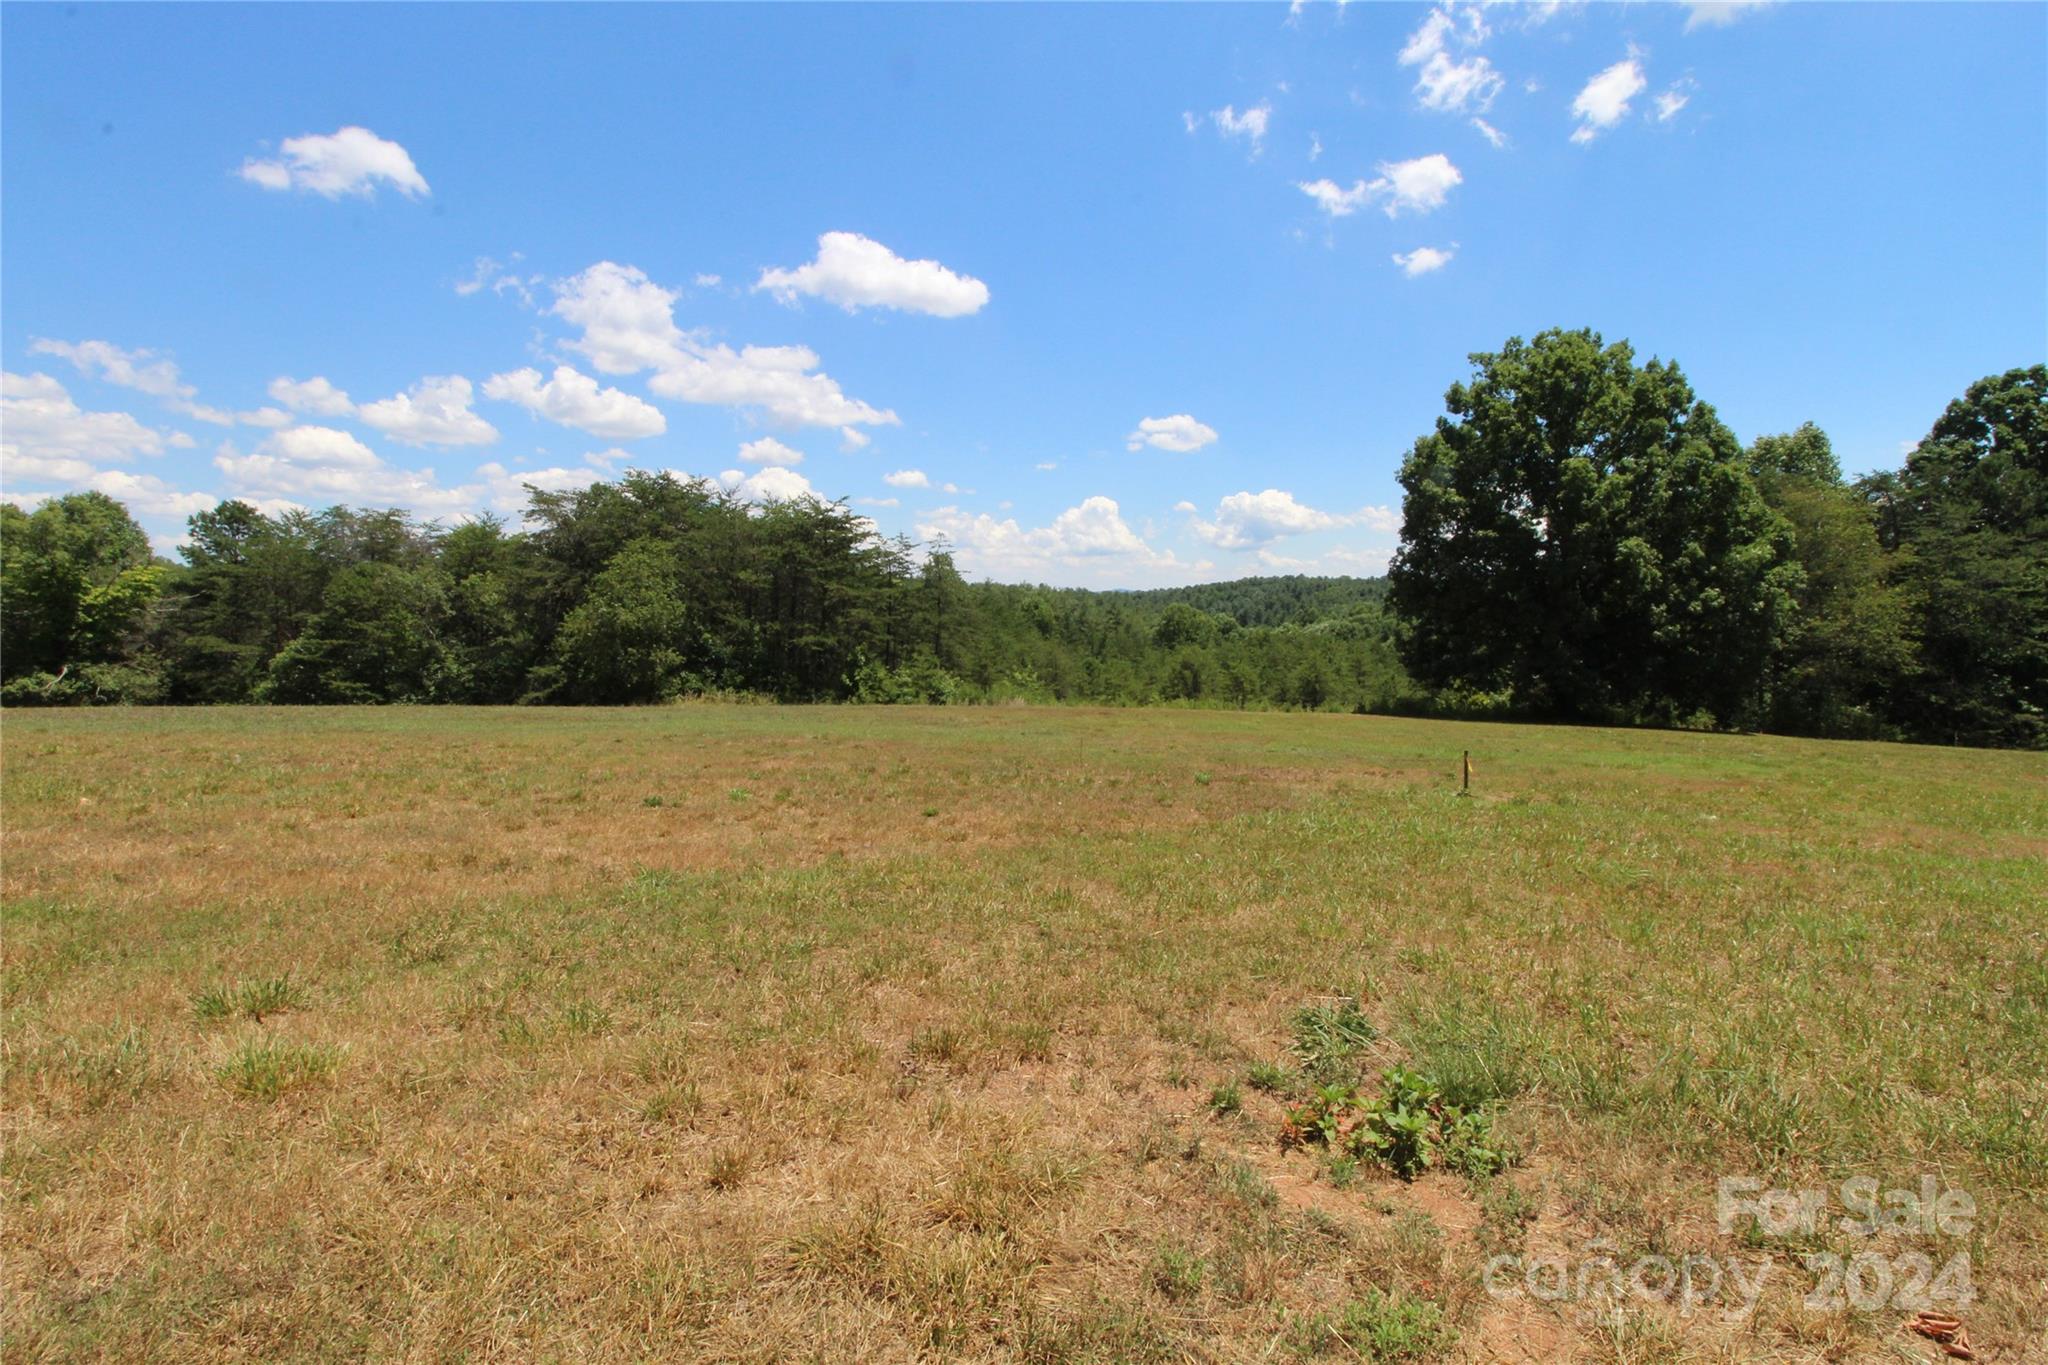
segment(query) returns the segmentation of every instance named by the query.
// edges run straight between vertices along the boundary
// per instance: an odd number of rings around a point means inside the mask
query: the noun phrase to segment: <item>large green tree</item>
[[[1856,489],[1845,485],[1828,436],[1809,422],[1792,433],[1757,437],[1748,454],[1750,471],[1766,501],[1786,522],[1802,580],[1794,592],[1796,610],[1769,668],[1767,724],[1777,731],[1844,737],[1876,737],[1887,733],[1891,700],[1912,658],[1903,597],[1887,580],[1887,564],[1870,507]]]
[[[1511,693],[1518,706],[1563,717],[1685,719],[1704,712],[1727,724],[1757,715],[1765,669],[1789,618],[1801,573],[1790,558],[1785,524],[1767,508],[1745,467],[1741,445],[1671,362],[1637,363],[1627,342],[1608,345],[1592,330],[1553,331],[1472,356],[1473,378],[1450,388],[1435,431],[1416,441],[1399,474],[1405,492],[1402,543],[1391,570],[1393,604],[1406,623],[1403,655],[1415,676],[1440,687]]]
[[[0,676],[30,684],[10,691],[12,700],[109,700],[154,699],[156,671],[153,661],[136,659],[146,616],[160,595],[169,567],[153,560],[146,536],[120,503],[96,491],[49,499],[29,514],[10,504],[0,506]]]
[[[2037,365],[1978,380],[1947,408],[1897,473],[1868,478],[1862,487],[1875,509],[1882,539],[1895,556],[1893,575],[1905,594],[1919,651],[1910,677],[1893,700],[1899,720],[1918,737],[1944,742],[2034,746],[2048,745],[2048,367]]]
[[[701,642],[679,586],[681,570],[676,549],[669,542],[649,537],[627,543],[597,576],[584,600],[567,616],[554,642],[570,700],[611,704],[660,701],[681,691],[694,655],[701,656]]]
[[[225,501],[188,519],[188,537],[180,551],[187,565],[172,586],[166,653],[170,660],[172,697],[178,702],[228,702],[245,700],[262,680],[269,661],[298,636],[317,612],[332,566],[322,557],[313,516],[295,511],[276,519],[241,501]]]
[[[292,703],[356,703],[442,701],[451,662],[440,632],[446,613],[446,594],[438,572],[431,565],[416,568],[373,560],[348,566],[329,579],[320,610],[304,632],[270,661],[258,699]]]
[[[448,615],[442,631],[449,648],[448,687],[454,700],[491,704],[519,701],[526,692],[528,673],[539,657],[540,637],[531,609],[539,583],[539,567],[526,541],[510,532],[497,518],[485,517],[454,528],[440,540],[438,566],[448,586]]]

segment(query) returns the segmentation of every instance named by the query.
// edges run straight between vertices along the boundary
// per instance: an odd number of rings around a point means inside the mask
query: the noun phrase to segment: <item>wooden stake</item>
[[[1469,796],[1471,781],[1471,766],[1469,750],[1463,752],[1461,794]]]

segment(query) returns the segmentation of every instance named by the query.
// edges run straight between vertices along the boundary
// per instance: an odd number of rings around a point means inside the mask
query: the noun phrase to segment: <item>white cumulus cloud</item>
[[[787,467],[802,463],[805,457],[803,453],[771,437],[765,437],[741,444],[738,454],[741,461],[748,464]]]
[[[32,354],[56,356],[67,360],[81,372],[121,387],[163,398],[192,397],[195,389],[181,381],[177,364],[148,350],[126,350],[103,340],[89,340],[75,343],[38,337],[30,345]]]
[[[210,493],[180,491],[155,475],[133,473],[123,470],[100,470],[86,481],[86,486],[116,499],[138,515],[182,519],[214,508],[221,500]]]
[[[1222,549],[1241,549],[1262,545],[1283,537],[1334,528],[1345,524],[1344,519],[1299,503],[1288,491],[1269,489],[1256,493],[1245,491],[1229,495],[1220,500],[1214,521],[1194,517],[1192,524],[1197,536]],[[1180,506],[1191,511],[1188,503]]]
[[[1151,549],[1122,519],[1119,506],[1113,499],[1098,495],[1084,499],[1082,503],[1060,513],[1047,529],[1045,541],[1059,553],[1074,556],[1127,554],[1151,557]]]
[[[920,539],[948,541],[964,571],[1004,578],[1059,578],[1067,581],[1126,582],[1134,576],[1153,581],[1183,579],[1191,567],[1180,563],[1171,552],[1157,551],[1122,518],[1117,502],[1099,494],[1063,511],[1044,527],[1025,528],[1012,518],[998,519],[987,514],[969,514],[956,507],[942,507],[924,515],[916,527]]]
[[[1369,200],[1369,188],[1363,180],[1356,181],[1348,190],[1326,177],[1312,182],[1298,182],[1298,188],[1315,200],[1320,208],[1331,217],[1347,217]]]
[[[1689,33],[1703,27],[1722,27],[1733,23],[1744,15],[1766,7],[1773,0],[1687,0],[1688,14],[1685,31]]]
[[[1668,122],[1687,106],[1697,84],[1688,77],[1675,82],[1666,90],[1655,97],[1656,117],[1658,122]]]
[[[1462,182],[1462,175],[1448,157],[1440,152],[1404,161],[1379,164],[1380,177],[1369,187],[1376,197],[1384,197],[1383,211],[1391,218],[1405,212],[1426,213],[1442,206],[1450,190]]]
[[[560,365],[546,381],[531,367],[489,377],[482,388],[488,398],[517,403],[542,418],[607,440],[634,440],[661,434],[666,430],[666,419],[656,407],[615,387],[600,387],[596,380],[567,365]]]
[[[1357,549],[1338,547],[1314,557],[1292,557],[1264,548],[1257,550],[1254,556],[1261,567],[1274,572],[1318,576],[1376,576],[1386,573],[1393,552],[1389,549]]]
[[[883,307],[947,318],[971,315],[986,305],[991,293],[981,280],[952,271],[933,259],[907,260],[880,243],[855,233],[835,231],[820,235],[816,259],[793,269],[765,269],[753,288],[769,291],[785,302],[795,302],[801,295],[821,298],[851,312],[863,307]]]
[[[411,197],[427,196],[431,191],[404,147],[359,126],[345,126],[331,134],[310,134],[283,140],[278,158],[249,158],[240,169],[241,177],[264,188],[279,191],[295,189],[337,199],[345,195],[372,196],[380,181]]]
[[[1410,252],[1393,254],[1392,259],[1409,278],[1432,272],[1448,264],[1455,254],[1455,243],[1452,248],[1442,249],[1426,246],[1418,247]]]
[[[1440,7],[1432,10],[1398,55],[1400,65],[1420,67],[1414,91],[1423,107],[1441,112],[1487,111],[1503,87],[1504,80],[1485,56],[1471,55],[1461,60],[1450,54],[1448,43],[1455,37],[1469,47],[1483,41],[1489,32],[1477,7]]]
[[[1190,515],[1192,528],[1198,537],[1223,550],[1256,549],[1288,537],[1359,525],[1383,532],[1399,529],[1399,516],[1386,507],[1368,507],[1351,514],[1328,513],[1299,502],[1290,492],[1270,488],[1257,493],[1244,491],[1221,498],[1213,521],[1201,519],[1193,505],[1184,501],[1175,509]]]
[[[257,449],[245,455],[229,444],[222,444],[212,463],[239,489],[260,495],[291,498],[304,497],[342,501],[389,501],[391,505],[413,505],[401,499],[431,484],[431,476],[416,476],[393,468],[359,439],[340,429],[317,426],[302,426],[280,430],[267,437]]]
[[[1575,143],[1589,143],[1601,132],[1614,126],[1627,114],[1632,100],[1646,88],[1647,81],[1639,61],[1633,55],[1599,72],[1587,82],[1571,106],[1572,115],[1582,121],[1570,138]]]
[[[841,426],[860,424],[893,425],[899,422],[896,414],[846,396],[835,380],[817,371],[820,361],[815,352],[804,346],[745,346],[737,350],[729,346],[692,344],[672,367],[655,373],[648,386],[659,395],[693,403],[762,408],[775,419],[796,425]]]
[[[358,438],[342,430],[314,425],[307,425],[282,430],[265,439],[259,450],[269,457],[296,464],[369,468],[381,464],[381,458]]]
[[[1248,108],[1241,113],[1230,105],[1212,112],[1210,119],[1223,135],[1247,140],[1255,154],[1261,150],[1268,128],[1271,112],[1270,104],[1263,102],[1258,105]]]
[[[219,499],[210,494],[180,491],[156,476],[117,470],[96,470],[77,478],[60,479],[67,487],[45,492],[6,491],[0,494],[0,500],[29,512],[46,501],[69,492],[96,491],[114,498],[140,518],[166,518],[180,520],[217,506]],[[160,552],[168,552],[176,546],[177,537],[152,534],[151,541]]]
[[[464,517],[486,510],[508,514],[524,510],[528,503],[527,485],[556,491],[583,487],[609,476],[599,467],[509,470],[494,461],[479,466],[465,483],[442,485],[433,469],[406,469],[389,463],[350,433],[321,426],[301,426],[274,432],[247,455],[225,442],[212,461],[240,497],[262,506],[322,506],[339,503],[368,507],[399,507],[430,515]]]
[[[30,344],[31,353],[55,356],[70,361],[80,372],[108,383],[158,397],[173,411],[217,425],[235,425],[235,414],[196,402],[196,388],[182,381],[178,367],[172,360],[148,349],[128,350],[102,340],[89,340],[75,343],[38,337]]]
[[[322,376],[303,381],[281,376],[272,380],[268,387],[268,393],[275,400],[294,412],[315,416],[336,417],[353,415],[355,407],[348,395]]]
[[[949,494],[972,494],[975,490],[963,488],[952,482],[934,482],[924,471],[911,469],[895,471],[883,476],[884,482],[892,487],[903,488],[929,489]]]
[[[581,338],[567,344],[589,358],[598,371],[610,374],[628,374],[650,369],[659,370],[675,360],[684,338],[672,317],[676,292],[657,286],[639,269],[604,260],[556,286],[557,296],[551,312],[583,330]]]
[[[1331,217],[1347,217],[1368,203],[1378,203],[1389,218],[1406,213],[1427,213],[1444,205],[1449,191],[1462,182],[1462,175],[1445,154],[1436,153],[1404,161],[1379,163],[1379,176],[1371,182],[1360,180],[1347,189],[1328,179],[1298,184],[1298,188],[1315,200],[1320,208]]]
[[[1137,426],[1126,438],[1127,450],[1138,451],[1147,447],[1180,453],[1198,450],[1216,441],[1219,435],[1214,429],[1185,413],[1171,416],[1142,418]]]
[[[497,439],[498,431],[470,409],[474,391],[468,378],[456,376],[427,376],[403,393],[359,407],[358,419],[404,444],[452,446],[486,444]]]
[[[511,295],[524,307],[531,308],[534,303],[534,290],[544,282],[544,276],[535,272],[522,276],[511,268],[522,259],[522,253],[512,252],[507,263],[488,256],[477,257],[472,275],[454,284],[456,294],[467,297],[486,289],[499,296]]]
[[[1505,81],[1485,56],[1473,56],[1463,61],[1455,61],[1448,54],[1440,52],[1430,57],[1419,74],[1415,89],[1419,102],[1426,108],[1441,112],[1460,112],[1470,109],[1489,110]]]
[[[1431,10],[1416,31],[1410,35],[1397,59],[1401,65],[1415,65],[1444,50],[1447,38],[1451,35],[1454,25],[1450,16],[1444,8],[1439,7]]]
[[[90,412],[79,408],[61,382],[45,374],[22,375],[0,372],[0,477],[12,484],[53,480],[78,482],[91,477],[97,464],[129,462],[139,455],[161,455],[166,437],[124,412]]]
[[[476,469],[471,482],[449,490],[443,495],[457,517],[465,517],[480,509],[507,514],[524,512],[530,504],[529,487],[549,491],[568,491],[586,488],[609,477],[605,470],[592,467],[557,467],[511,470],[496,462],[487,462]]]
[[[606,374],[654,371],[648,387],[657,395],[700,404],[762,408],[771,418],[794,425],[845,426],[897,424],[897,414],[846,396],[836,381],[818,371],[819,357],[804,346],[747,346],[737,349],[682,330],[673,321],[675,293],[654,283],[640,269],[605,261],[559,283],[553,313],[583,330],[580,338],[566,343]]]
[[[718,476],[718,484],[732,495],[756,503],[782,502],[819,497],[815,489],[803,475],[787,467],[771,466],[748,474],[738,470],[727,470]]]
[[[1470,121],[1471,126],[1481,133],[1495,150],[1507,147],[1508,138],[1501,131],[1482,118],[1474,117]]]

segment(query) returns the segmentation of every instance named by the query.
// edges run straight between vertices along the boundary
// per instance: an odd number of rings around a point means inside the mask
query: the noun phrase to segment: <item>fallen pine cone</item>
[[[1951,1315],[1922,1311],[1905,1324],[1906,1330],[1933,1340],[1949,1358],[1967,1361],[1977,1360],[1967,1329],[1960,1319]]]

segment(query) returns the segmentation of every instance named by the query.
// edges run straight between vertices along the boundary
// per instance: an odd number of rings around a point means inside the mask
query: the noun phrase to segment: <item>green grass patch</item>
[[[215,1068],[215,1075],[235,1093],[252,1099],[275,1100],[288,1092],[327,1081],[341,1063],[337,1048],[291,1043],[272,1038],[248,1039]]]

